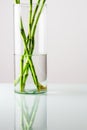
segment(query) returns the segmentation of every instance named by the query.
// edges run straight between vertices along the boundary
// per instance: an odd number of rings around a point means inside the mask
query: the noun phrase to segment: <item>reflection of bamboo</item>
[[[32,130],[32,128],[36,115],[36,113],[38,109],[39,101],[40,97],[39,96],[35,96],[34,102],[32,108],[31,112],[29,112],[29,107],[27,105],[25,97],[21,98],[21,107],[20,105],[21,109],[21,130]]]

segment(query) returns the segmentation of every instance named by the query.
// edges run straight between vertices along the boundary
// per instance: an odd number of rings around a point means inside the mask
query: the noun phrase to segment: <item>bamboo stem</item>
[[[20,4],[20,0],[15,0],[16,5],[17,4]]]
[[[31,72],[34,82],[37,87],[38,91],[39,89],[39,85],[38,80],[34,66],[32,60],[31,55],[29,55],[29,53],[26,43],[25,35],[23,29],[24,31],[23,24],[21,24],[21,31],[22,29],[21,34],[22,38],[24,42],[22,43],[24,43],[24,47],[26,50],[26,52],[28,60],[30,67]]]
[[[26,71],[26,68],[30,67],[29,66],[29,65],[28,61],[27,61],[24,66],[23,71],[23,75]],[[20,80],[20,75],[14,82],[15,87],[19,82]]]
[[[30,7],[29,20],[29,37],[31,37],[31,33],[32,23],[32,0],[28,0],[30,1]]]
[[[20,27],[22,39],[23,39],[24,47],[24,57],[22,57],[22,58],[26,57],[25,58],[27,57],[27,61],[24,66],[23,68],[23,59],[21,59],[21,73],[19,77],[14,83],[16,86],[17,84],[20,80],[20,87],[22,92],[24,88],[22,87],[25,87],[26,82],[28,75],[28,73],[29,67],[30,69],[34,83],[37,87],[38,91],[40,90],[41,86],[44,87],[38,82],[38,78],[36,74],[36,73],[32,59],[32,56],[34,48],[34,43],[35,45],[34,40],[34,38],[36,30],[36,29],[39,19],[40,16],[46,0],[43,0],[41,4],[40,10],[38,11],[40,4],[40,1],[42,0],[38,0],[38,1],[35,8],[33,15],[32,14],[32,0],[30,0],[30,9],[29,24],[29,33],[27,37],[26,36],[23,25],[22,18],[20,19],[20,23],[21,27]],[[16,0],[16,3],[19,1],[20,4],[20,0]],[[37,13],[38,12],[38,15]]]
[[[29,66],[28,68],[29,64],[27,63],[28,64],[26,68],[26,72],[24,74],[24,81],[23,79],[24,87],[25,87],[28,76],[28,74]]]
[[[31,53],[30,49],[32,44],[31,34],[32,24],[32,0],[28,0],[30,1],[30,7],[29,20],[29,42],[30,40],[29,45],[29,53]]]
[[[38,0],[38,1],[35,8],[32,18],[32,26],[33,24],[37,13],[40,3],[41,0]]]
[[[34,36],[36,29],[39,18],[41,14],[43,8],[46,0],[43,0],[41,5],[40,10],[38,14],[35,22],[34,25],[32,32],[32,35],[30,36],[34,37]]]
[[[23,86],[23,68],[24,56],[21,56],[20,65],[20,91],[23,92],[24,91]]]

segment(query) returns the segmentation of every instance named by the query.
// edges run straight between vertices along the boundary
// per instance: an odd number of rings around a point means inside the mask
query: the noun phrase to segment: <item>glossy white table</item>
[[[47,95],[45,99],[45,102],[47,102],[47,107],[45,112],[47,112],[47,120],[46,118],[47,126],[47,130],[87,130],[87,85],[63,85],[53,84],[49,84],[48,87],[48,91]],[[0,130],[16,130],[15,123],[16,121],[15,116],[15,104],[16,100],[15,99],[14,88],[12,84],[0,84]],[[29,99],[33,96],[32,95],[28,95]],[[23,129],[18,129],[21,130]],[[37,130],[39,129],[34,129]],[[33,128],[32,130],[34,130]],[[43,130],[45,130],[44,128]]]

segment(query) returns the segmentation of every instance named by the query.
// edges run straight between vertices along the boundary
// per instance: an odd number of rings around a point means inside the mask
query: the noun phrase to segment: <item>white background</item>
[[[48,18],[47,16],[48,28],[47,27],[48,34],[48,80],[49,82],[64,83],[87,83],[87,0],[48,0],[47,2],[48,6],[47,8],[47,12]],[[12,82],[14,77],[13,72],[14,68],[13,67],[13,0],[0,0],[0,82]]]

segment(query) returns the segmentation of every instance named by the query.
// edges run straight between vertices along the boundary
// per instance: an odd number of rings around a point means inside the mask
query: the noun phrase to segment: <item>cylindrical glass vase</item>
[[[46,7],[45,3],[41,2],[41,3],[38,4],[38,3],[30,5],[26,4],[15,4],[14,7],[14,42],[15,40],[14,49],[14,80],[15,92],[19,93],[34,94],[42,93],[47,91],[47,56],[46,45],[47,41],[46,34]]]

